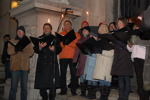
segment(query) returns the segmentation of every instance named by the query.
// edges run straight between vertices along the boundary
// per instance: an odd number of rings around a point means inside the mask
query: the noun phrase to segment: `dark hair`
[[[65,20],[64,23],[67,22],[69,22],[72,26],[72,22],[69,20]]]
[[[110,21],[109,26],[112,24],[116,27],[116,22],[111,22]]]
[[[46,27],[46,25],[50,27],[51,31],[52,29],[52,25],[50,23],[46,23],[43,25],[43,29],[45,25]]]

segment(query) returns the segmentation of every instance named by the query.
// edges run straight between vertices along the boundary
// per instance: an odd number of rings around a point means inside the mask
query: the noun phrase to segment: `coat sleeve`
[[[76,39],[68,45],[71,47],[74,48],[76,47],[76,44],[80,38],[80,34],[79,33],[75,33],[76,35]]]
[[[144,46],[150,46],[150,40],[141,40],[138,36],[134,38],[134,44]]]
[[[34,54],[33,45],[31,42],[30,44],[29,44],[23,49],[22,53],[28,56],[29,57],[30,57]]]
[[[76,46],[74,55],[73,59],[73,63],[77,63],[77,62],[80,52],[79,48]],[[79,41],[78,40],[78,42],[79,42]]]
[[[39,51],[39,46],[38,45],[34,45],[33,50],[34,48],[35,53],[37,53],[38,54],[40,50]]]
[[[130,52],[134,51],[133,50],[133,46],[131,47],[130,48],[127,44],[127,50]]]
[[[16,54],[15,49],[14,45],[13,47],[10,43],[8,43],[8,47],[7,51],[10,56],[15,55]]]
[[[60,42],[57,38],[56,43],[56,54],[58,54],[62,51],[62,47],[60,46]]]

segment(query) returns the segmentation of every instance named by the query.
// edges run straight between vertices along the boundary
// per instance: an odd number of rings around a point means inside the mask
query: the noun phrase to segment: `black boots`
[[[99,99],[97,100],[108,100],[109,95],[111,90],[111,87],[109,86],[100,86],[100,91],[101,95]]]
[[[86,97],[89,99],[96,99],[96,96],[97,86],[92,86],[91,89],[91,94],[88,96]]]
[[[108,99],[111,89],[111,87],[109,86],[105,86],[105,93],[104,91],[105,95],[105,100],[109,100]]]
[[[87,86],[88,94],[87,93],[86,98],[91,97],[92,93],[92,86]]]
[[[80,83],[81,94],[80,95],[81,97],[85,97],[86,95],[86,84],[82,83]]]
[[[105,86],[100,86],[99,89],[101,95],[99,99],[97,100],[104,100],[105,98]]]

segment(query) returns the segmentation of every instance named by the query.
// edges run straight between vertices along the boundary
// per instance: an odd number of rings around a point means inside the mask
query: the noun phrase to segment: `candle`
[[[48,23],[50,23],[50,17],[48,20]]]
[[[89,12],[88,11],[86,12],[87,16],[87,22],[89,22]]]

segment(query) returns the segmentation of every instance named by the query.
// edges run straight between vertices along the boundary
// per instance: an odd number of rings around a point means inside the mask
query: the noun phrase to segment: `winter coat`
[[[114,50],[108,50],[110,51],[104,50],[103,49],[102,54],[96,54],[97,56],[96,63],[93,75],[93,79],[97,79],[102,80],[106,79],[106,81],[111,82],[111,77],[112,77],[110,73],[111,71],[113,60],[114,54]]]
[[[8,55],[7,50],[8,46],[8,42],[7,40],[4,44],[3,52],[1,57],[3,65],[4,64],[6,63],[4,62],[10,62],[10,55]]]
[[[112,43],[112,44],[114,48],[114,58],[112,67],[111,71],[111,75],[122,76],[131,76],[132,78],[133,74],[133,66],[131,58],[131,52],[130,54],[126,47],[126,44],[123,43],[119,41],[115,43]],[[117,30],[117,32],[121,32],[128,31],[128,29],[129,28],[125,27],[119,30]]]
[[[114,47],[114,58],[112,67],[111,71],[111,75],[121,76],[119,75],[124,76],[131,76],[132,78],[133,74],[133,66],[131,58],[131,55],[128,51],[126,47],[126,45],[122,46],[122,47],[119,45],[114,43],[113,45]]]
[[[86,55],[83,55],[79,49],[80,48],[76,47],[75,52],[73,59],[73,63],[79,63],[77,65],[76,76],[80,76],[84,74],[84,71],[86,59]],[[83,37],[77,41],[79,42],[77,43],[81,43],[88,39],[89,39],[89,37],[85,37],[87,38]]]
[[[144,65],[143,76],[144,88],[146,91],[150,90],[150,73],[149,75],[150,71],[150,40],[142,40],[138,37],[135,37],[134,40],[133,44],[134,43],[136,45],[146,46],[146,55]]]
[[[59,59],[69,58],[68,59],[70,58],[73,59],[76,46],[77,41],[80,39],[80,34],[75,32],[76,38],[76,39],[72,41],[69,45],[63,45],[63,44],[61,41],[60,44],[62,48],[62,50],[60,54],[59,55]],[[63,30],[63,31],[59,33],[62,35],[66,35],[68,32],[65,31],[67,30]]]
[[[85,65],[84,74],[83,76],[85,80],[96,81],[98,81],[93,79],[93,77],[92,79],[94,71],[96,62],[96,58],[97,58],[96,54],[90,54],[92,55],[87,55],[86,61]]]
[[[34,52],[33,48],[33,44],[31,43],[26,46],[23,50],[24,51],[16,52],[15,51],[15,47],[13,46],[9,43],[8,46],[8,50],[7,48],[8,53],[10,56],[10,71],[12,71],[23,70],[28,71],[30,66],[30,58],[33,54]],[[12,42],[17,44],[19,41],[20,40],[13,39],[9,41],[13,41]]]
[[[54,57],[54,51],[51,51],[48,46],[43,47],[40,51],[38,44],[37,46],[36,44],[34,47],[35,52],[39,55],[38,56],[36,69],[35,78],[35,83],[34,88],[37,89],[46,88],[48,89],[53,87],[53,86],[54,70],[53,68],[55,63],[55,87],[58,88],[60,87],[60,80],[58,64],[57,55],[55,55],[55,60]],[[56,40],[56,54],[60,53],[61,52],[61,48],[59,44],[59,41],[52,35]],[[44,33],[42,36],[39,37],[45,37]]]

